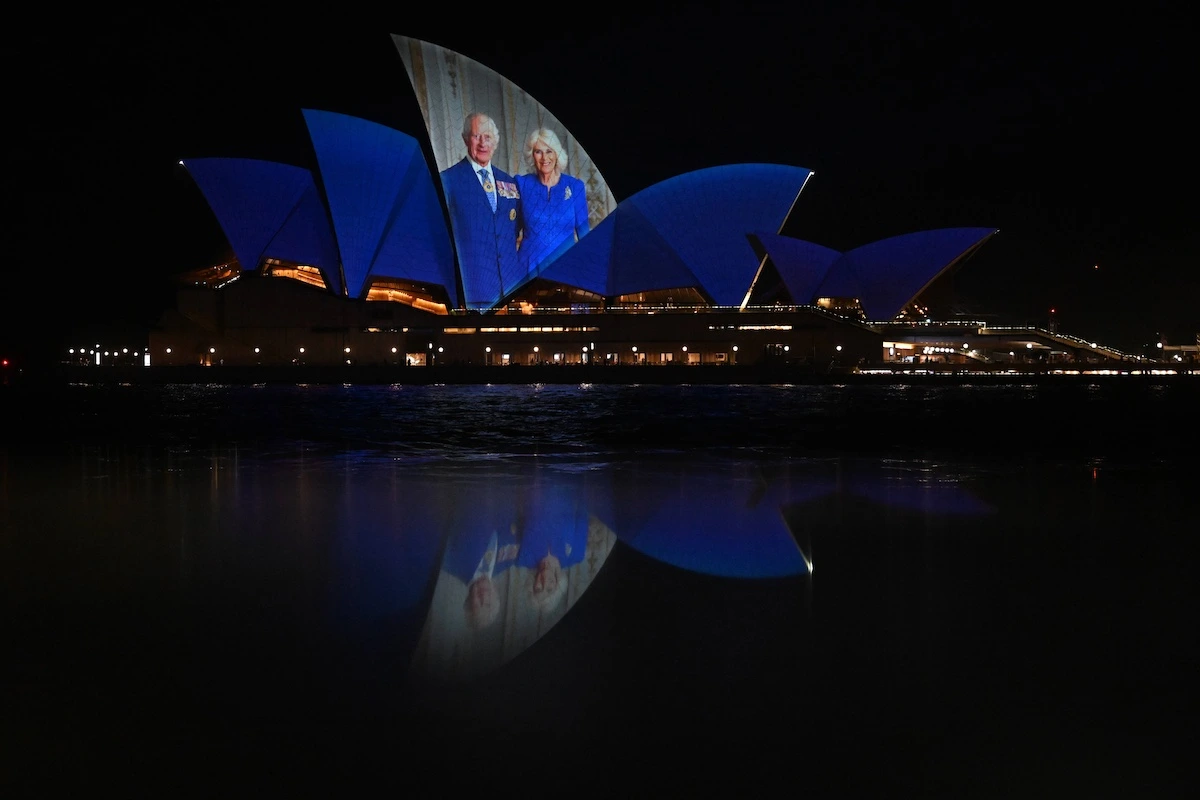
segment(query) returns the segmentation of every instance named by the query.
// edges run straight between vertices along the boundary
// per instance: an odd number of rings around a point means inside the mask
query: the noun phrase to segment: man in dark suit
[[[513,178],[490,163],[499,141],[499,131],[494,121],[483,112],[474,112],[465,117],[462,135],[468,154],[457,163],[440,173],[450,214],[452,231],[458,254],[466,306],[472,309],[488,309],[496,304],[523,279],[524,275],[517,259],[517,234],[522,224],[519,192]]]

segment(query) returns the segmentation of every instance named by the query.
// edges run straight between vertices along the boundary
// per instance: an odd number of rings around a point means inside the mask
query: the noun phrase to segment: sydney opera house
[[[150,334],[146,364],[161,365],[345,366],[690,365],[776,364],[814,371],[868,364],[947,363],[991,364],[1061,355],[1099,360],[1120,358],[1117,352],[1046,332],[988,330],[981,324],[938,326],[927,318],[921,295],[938,277],[960,266],[998,231],[988,227],[923,230],[840,252],[780,233],[813,172],[799,166],[759,163],[730,164],[678,175],[618,201],[579,141],[545,106],[484,65],[431,43],[395,36],[395,43],[427,126],[421,138],[368,120],[316,109],[303,109],[317,168],[240,158],[195,158],[182,161],[227,236],[236,259],[184,276],[173,308]],[[491,175],[455,177],[475,159],[468,154],[478,111],[490,117]],[[536,171],[547,149],[558,161],[559,183],[543,187]]]

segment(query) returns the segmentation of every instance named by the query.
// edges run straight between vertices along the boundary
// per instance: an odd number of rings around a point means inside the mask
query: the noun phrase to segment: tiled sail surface
[[[348,296],[361,297],[370,277],[392,277],[442,286],[457,302],[457,293],[450,243],[438,194],[417,140],[401,132],[367,120],[330,112],[308,109],[303,110],[315,151],[343,263]]]
[[[593,291],[601,286],[598,273],[603,266],[608,271],[601,294],[612,296],[675,288],[696,288],[717,305],[737,306],[743,301],[757,273],[760,262],[745,235],[766,225],[781,226],[812,171],[802,168],[768,164],[743,164],[722,166],[688,173],[651,186],[619,204],[615,212],[584,240],[544,269],[542,277]],[[604,231],[604,246],[587,247],[588,240]]]
[[[980,246],[999,231],[994,228],[948,228],[922,231],[884,239],[848,251],[833,265],[827,278],[818,289],[819,296],[844,297],[857,296],[868,320],[884,321],[893,319],[941,274]]]
[[[255,271],[264,257],[272,257],[320,268],[331,291],[341,293],[337,250],[327,216],[318,196],[312,174],[303,168],[281,163],[246,158],[202,158],[185,160],[184,164],[216,216],[244,271]]]
[[[629,201],[647,217],[664,239],[696,275],[705,292],[717,305],[736,306],[742,303],[758,270],[759,262],[745,234],[765,227],[779,230],[812,172],[804,168],[771,164],[734,164],[694,171],[663,181],[631,197]]]
[[[810,304],[815,300],[817,288],[825,278],[831,267],[843,255],[839,251],[799,239],[765,231],[755,231],[754,235],[765,249],[795,303]]]

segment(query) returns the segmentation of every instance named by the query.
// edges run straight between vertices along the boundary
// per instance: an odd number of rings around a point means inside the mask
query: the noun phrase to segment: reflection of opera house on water
[[[325,111],[303,111],[318,168],[239,158],[200,158],[184,162],[229,240],[236,260],[184,276],[177,304],[150,334],[148,364],[161,365],[364,366],[693,365],[771,364],[824,372],[867,364],[992,366],[1057,360],[1099,363],[1126,357],[1108,348],[1041,329],[995,329],[978,322],[940,325],[928,320],[921,296],[938,277],[960,266],[998,231],[992,228],[949,228],[912,233],[841,252],[780,234],[812,171],[800,167],[757,163],[725,165],[687,173],[651,186],[618,203],[578,140],[527,94],[479,63],[429,43],[394,36],[427,125],[426,141],[370,121]],[[516,227],[518,247],[555,204],[529,202],[466,222],[449,207],[449,184],[437,176],[465,158],[463,119],[482,108],[495,120],[500,139],[491,166],[514,180],[528,175],[527,130],[557,129],[569,174],[586,186],[589,226],[546,258],[514,272],[511,254],[486,255],[504,225]]]

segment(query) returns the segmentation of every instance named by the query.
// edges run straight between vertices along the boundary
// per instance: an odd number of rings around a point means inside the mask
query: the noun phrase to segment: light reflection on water
[[[933,731],[949,721],[983,724],[962,709],[980,707],[1003,736],[1029,733],[1016,709],[1048,709],[1060,731],[1111,733],[1089,709],[1101,705],[1134,730],[1159,713],[1154,696],[1125,701],[1109,688],[1137,677],[1164,690],[1185,686],[1173,649],[1189,610],[1178,602],[1196,546],[1179,534],[1196,515],[1195,466],[1171,431],[1194,414],[1193,396],[1144,391],[1130,413],[1128,389],[852,387],[74,387],[58,400],[2,397],[7,418],[22,421],[0,448],[0,543],[14,649],[6,668],[27,694],[12,713],[45,741],[44,714],[67,708],[98,722],[113,710],[158,724],[199,718],[209,732],[282,719],[311,734],[304,715],[366,718],[412,706],[445,713],[444,734],[471,719],[492,730],[534,729],[592,718],[605,733],[634,719],[653,732],[697,718],[689,697],[704,693],[711,718],[794,711],[821,720],[836,739],[844,708]],[[487,572],[494,611],[472,622],[469,585]],[[548,554],[556,559],[559,590],[535,599],[536,574]],[[1138,642],[1138,660],[1113,649],[1114,637]],[[830,708],[810,691],[818,678]]]
[[[172,576],[170,592],[183,603],[243,602],[248,612],[274,614],[281,608],[306,609],[318,626],[360,626],[386,615],[406,623],[394,635],[415,649],[419,675],[438,680],[480,675],[513,659],[563,618],[599,573],[617,540],[664,564],[706,575],[740,579],[806,577],[812,569],[810,512],[832,502],[869,501],[930,514],[985,515],[994,509],[961,486],[961,477],[926,467],[915,477],[903,466],[816,459],[777,459],[768,463],[740,456],[683,457],[655,452],[635,460],[571,455],[490,454],[489,458],[399,457],[368,450],[277,450],[236,447],[143,449],[85,446],[46,474],[6,472],[16,530],[40,530],[45,536],[13,543],[51,561],[71,553],[87,553],[71,577],[74,591],[112,591],[116,584],[134,588]],[[557,590],[541,592],[548,579]]]

